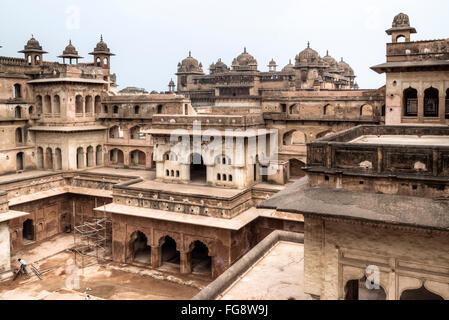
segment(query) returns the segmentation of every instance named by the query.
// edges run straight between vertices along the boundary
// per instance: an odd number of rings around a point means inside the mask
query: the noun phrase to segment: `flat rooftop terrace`
[[[217,300],[311,300],[310,295],[304,293],[304,244],[282,241],[279,242],[258,261],[248,269],[249,270],[237,280],[219,296]]]
[[[185,184],[179,184],[159,182],[152,180],[145,180],[145,181],[131,185],[130,187],[134,188],[163,191],[161,192],[179,193],[189,195],[201,195],[211,197],[227,198],[231,198],[236,196],[243,192],[244,190],[222,188],[209,186],[205,185]]]
[[[425,146],[431,145],[434,146],[449,146],[449,135],[441,136],[435,136],[427,135],[429,136],[407,135],[384,135],[380,136],[370,135],[363,135],[349,142],[349,144],[372,144],[395,145],[402,145]]]
[[[0,184],[13,182],[17,180],[26,179],[30,179],[37,178],[48,175],[55,174],[55,172],[40,170],[33,170],[29,171],[25,171],[22,173],[13,173],[2,175],[0,177]]]

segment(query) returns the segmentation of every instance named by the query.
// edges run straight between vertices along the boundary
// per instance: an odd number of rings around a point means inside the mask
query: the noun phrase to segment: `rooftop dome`
[[[89,54],[94,55],[100,54],[107,55],[114,55],[110,50],[107,45],[103,40],[103,36],[101,34],[100,41],[101,42],[98,42],[93,52]]]
[[[351,68],[349,64],[344,61],[342,57],[341,60],[338,64],[338,69],[342,72],[343,72],[345,76],[354,76],[354,72],[352,68]]]
[[[308,45],[306,49],[299,53],[296,57],[296,65],[308,65],[319,64],[320,62],[320,57],[317,51],[316,51],[311,48],[310,47],[310,43],[308,43]]]
[[[393,21],[392,26],[394,28],[399,28],[410,27],[410,23],[409,16],[403,13],[399,13],[401,14],[396,15]]]
[[[270,61],[268,66],[276,67],[277,65],[273,58],[272,59],[271,61]]]
[[[288,64],[282,69],[282,72],[292,72],[294,71],[294,67],[291,61],[291,59],[290,59]]]
[[[183,60],[182,61],[182,62],[178,64],[178,72],[181,73],[181,72],[188,73],[203,73],[202,66],[203,65],[197,61],[199,60],[197,60],[191,56],[191,52],[189,50],[189,56]]]
[[[24,47],[24,50],[20,51],[20,53],[33,52],[46,53],[48,53],[44,51],[43,52],[42,47],[39,42],[35,39],[33,35],[32,36],[31,38]]]
[[[253,56],[248,53],[247,52],[246,48],[245,46],[244,50],[245,51],[238,56],[238,57],[233,60],[232,66],[235,71],[253,71],[257,70],[257,61]]]
[[[229,70],[226,64],[222,62],[221,57],[216,63],[212,63],[209,69],[211,73],[212,74],[217,73],[221,73],[228,72]]]
[[[175,86],[175,84],[172,78],[169,83],[169,86]]]
[[[335,66],[337,65],[337,61],[331,56],[329,55],[329,51],[327,51],[326,54],[327,55],[323,57],[323,60],[330,66]]]
[[[74,58],[81,58],[78,54],[78,52],[74,46],[72,44],[70,39],[68,44],[63,52],[63,53],[64,54],[59,57]]]

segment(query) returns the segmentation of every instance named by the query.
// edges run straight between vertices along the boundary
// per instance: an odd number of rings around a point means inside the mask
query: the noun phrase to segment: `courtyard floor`
[[[30,265],[36,266],[42,274],[42,280],[33,274],[28,278],[23,276],[14,281],[10,279],[0,283],[0,300],[85,300],[87,295],[92,299],[125,300],[179,300],[190,299],[212,280],[206,279],[200,275],[183,275],[173,272],[169,268],[165,267],[156,270],[134,265],[124,265],[111,262],[91,265],[77,271],[74,267],[74,253],[65,250],[73,245],[73,235],[66,234],[57,236],[38,245],[32,245],[12,257],[12,269],[18,269],[17,257],[21,257]],[[32,270],[28,269],[30,275]]]

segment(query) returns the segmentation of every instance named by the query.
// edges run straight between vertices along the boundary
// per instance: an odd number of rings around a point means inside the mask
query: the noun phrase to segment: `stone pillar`
[[[440,90],[439,105],[439,114],[440,122],[443,124],[445,124],[446,121],[445,116],[445,92],[441,91]]]
[[[418,92],[418,122],[422,123],[424,120],[424,95],[422,92]]]
[[[152,162],[151,155],[152,153],[151,152],[147,152],[146,155],[146,160],[145,158],[146,162],[145,167],[147,169],[151,169],[151,164],[152,166],[151,160]]]
[[[129,168],[130,164],[130,151],[129,153],[126,149],[124,152],[123,150],[124,160],[124,166],[125,168]]]
[[[189,274],[192,272],[191,269],[191,252],[180,252],[180,270],[181,274]]]
[[[55,171],[56,171],[56,162],[57,164],[56,153],[54,152],[52,152],[52,161],[53,159],[52,164],[52,170]]]
[[[151,266],[154,268],[159,268],[162,264],[162,248],[159,246],[152,246],[151,249]]]

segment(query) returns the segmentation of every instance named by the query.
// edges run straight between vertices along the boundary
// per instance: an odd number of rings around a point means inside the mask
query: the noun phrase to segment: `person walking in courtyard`
[[[21,262],[21,269],[23,270],[24,274],[28,276],[27,268],[27,264],[23,259],[19,258],[18,260],[20,264]]]

